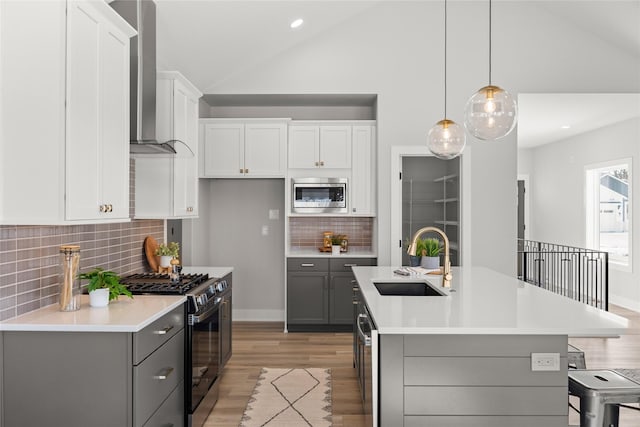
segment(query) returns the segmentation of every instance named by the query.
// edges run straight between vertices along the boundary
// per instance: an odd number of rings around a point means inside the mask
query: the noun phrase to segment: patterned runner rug
[[[332,423],[331,394],[331,369],[316,368],[298,369],[287,369],[263,368],[244,413],[239,427],[330,427]]]

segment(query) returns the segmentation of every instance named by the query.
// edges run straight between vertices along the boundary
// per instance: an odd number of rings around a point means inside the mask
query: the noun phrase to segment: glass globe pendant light
[[[517,121],[517,104],[514,97],[510,93],[498,86],[492,84],[491,79],[491,0],[489,0],[489,85],[478,90],[467,102],[465,109],[465,114],[464,125],[468,132],[475,137],[482,140],[495,140],[504,137],[512,131]]]
[[[439,121],[429,130],[427,138],[427,145],[429,150],[438,158],[446,160],[452,159],[460,155],[464,149],[466,142],[466,136],[462,127],[453,121],[446,118],[447,94],[447,1],[445,0],[444,5],[445,27],[444,43],[444,119]]]

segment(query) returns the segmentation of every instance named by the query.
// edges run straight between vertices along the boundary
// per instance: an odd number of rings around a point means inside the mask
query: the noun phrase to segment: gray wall
[[[390,263],[390,150],[393,145],[424,145],[428,128],[442,118],[443,96],[443,24],[441,2],[395,2],[381,2],[355,18],[337,25],[329,32],[303,42],[215,86],[206,88],[205,92],[225,94],[314,93],[369,93],[378,95],[378,175],[379,264],[384,265]],[[494,4],[493,23],[493,81],[514,93],[581,92],[640,92],[640,60],[570,21],[545,9],[544,2],[524,1],[505,1]],[[510,274],[515,274],[516,233],[516,132],[498,142],[482,142],[469,139],[463,164],[471,164],[463,184],[463,217],[470,220],[463,225],[468,231],[472,255],[463,262],[488,267]],[[487,3],[462,1],[449,3],[448,44],[448,112],[451,119],[461,122],[466,101],[478,88],[487,84],[487,40],[484,19],[488,18]],[[578,7],[580,2],[566,2],[567,8]],[[486,251],[486,241],[491,241],[492,251]]]
[[[200,217],[196,220],[191,220],[188,226],[191,237],[191,262],[185,261],[186,265],[234,266],[233,314],[235,320],[261,320],[284,321],[284,213],[284,179],[200,179]],[[279,210],[279,220],[269,220],[269,210]],[[263,226],[268,227],[268,235],[262,235]]]
[[[609,272],[610,294],[611,302],[640,311],[640,290],[637,285],[640,279],[640,205],[633,189],[640,189],[640,172],[638,162],[640,155],[640,119],[632,119],[558,142],[529,149],[531,156],[530,183],[530,209],[531,215],[530,238],[534,240],[586,247],[585,216],[585,166],[592,164],[632,157],[632,241],[632,272],[627,272],[611,267]]]

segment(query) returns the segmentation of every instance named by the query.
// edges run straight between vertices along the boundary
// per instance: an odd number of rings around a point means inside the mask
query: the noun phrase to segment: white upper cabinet
[[[267,178],[284,177],[286,173],[286,149],[287,145],[286,124],[283,120],[256,120],[200,119],[200,134],[201,148],[203,152],[200,164],[200,176],[207,178]]]
[[[76,1],[67,3],[67,144],[66,220],[104,219],[129,219],[129,120],[128,116],[129,78],[129,35],[110,22],[104,11],[95,2]]]
[[[129,40],[136,32],[103,1],[41,1],[37,2],[0,2],[0,86],[3,95],[0,99],[0,164],[0,222],[7,224],[44,224],[89,223],[129,220]],[[34,115],[38,110],[47,112],[34,121]]]
[[[198,158],[198,123],[199,99],[203,94],[181,74],[174,72],[157,72],[157,121],[157,140],[161,142],[176,140],[174,147],[177,153],[175,156],[153,155],[136,155],[135,160],[135,218],[186,218],[198,216],[198,178],[197,174]]]
[[[351,185],[349,193],[351,196],[351,214],[355,215],[372,216],[376,213],[375,207],[376,203],[376,168],[375,155],[376,151],[375,136],[375,126],[371,125],[354,125],[352,129],[352,172]]]
[[[312,169],[316,168],[335,169],[351,169],[351,154],[352,130],[350,125],[305,125],[292,123],[289,127],[289,151],[288,157],[290,169]]]

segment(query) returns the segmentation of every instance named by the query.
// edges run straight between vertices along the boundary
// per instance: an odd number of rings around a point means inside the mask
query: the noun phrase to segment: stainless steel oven
[[[291,208],[293,213],[307,213],[311,214],[324,213],[330,213],[335,214],[348,213],[347,197],[348,193],[348,182],[346,178],[294,178],[292,181],[292,193]]]
[[[210,301],[198,310],[188,315],[186,331],[185,364],[190,367],[190,372],[186,372],[185,381],[186,398],[185,403],[187,414],[187,426],[202,426],[218,398],[218,384],[216,380],[219,373],[220,326],[219,317],[219,309],[222,298],[214,295]]]

